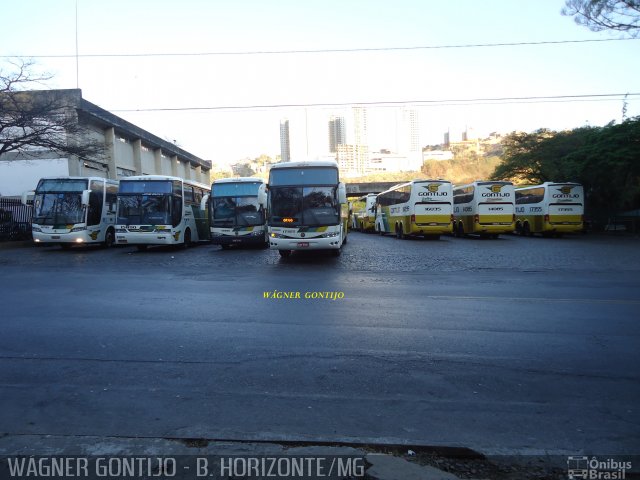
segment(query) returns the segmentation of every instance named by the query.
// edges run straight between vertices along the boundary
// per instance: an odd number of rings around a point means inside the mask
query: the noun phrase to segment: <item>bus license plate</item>
[[[299,242],[298,241],[297,246],[302,248],[303,247],[309,247],[309,243],[307,242]]]
[[[243,240],[240,239],[232,239],[232,243],[239,243]]]
[[[55,240],[56,239],[60,239],[60,236],[52,236],[51,238]]]

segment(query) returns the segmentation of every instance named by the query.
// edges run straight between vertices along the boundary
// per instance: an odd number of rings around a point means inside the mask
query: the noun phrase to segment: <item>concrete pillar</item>
[[[154,150],[154,156],[155,172],[153,172],[157,175],[163,175],[162,156],[162,150],[158,148]]]
[[[106,128],[104,132],[105,138],[105,142],[107,158],[108,166],[108,173],[107,178],[114,179],[118,179],[116,162],[115,155],[115,143],[116,139],[115,135],[115,131],[113,127],[107,129]]]
[[[209,170],[202,170],[201,168],[201,175],[200,182],[210,186],[212,182],[211,183],[210,172]]]
[[[69,176],[83,176],[83,161],[74,155],[70,155],[67,160],[68,164],[68,168]]]
[[[200,165],[198,165],[195,169],[194,174],[195,172],[194,179],[194,180],[200,183],[205,183],[201,181],[202,175],[201,176],[202,170],[202,169]]]
[[[179,163],[178,157],[174,155],[170,158],[171,164],[171,175],[176,177],[180,176],[178,172],[178,161]]]
[[[134,169],[137,175],[143,175],[142,166],[142,145],[140,139],[135,139],[137,140],[132,141],[133,157]]]

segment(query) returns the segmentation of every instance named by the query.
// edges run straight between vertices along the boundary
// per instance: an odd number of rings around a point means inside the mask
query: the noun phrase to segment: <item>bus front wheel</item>
[[[114,245],[115,241],[115,234],[113,228],[108,228],[107,231],[105,235],[105,239],[103,243],[104,248],[110,248]]]
[[[529,223],[524,223],[523,227],[522,228],[522,235],[525,236],[532,236],[530,228]]]
[[[191,237],[191,233],[190,229],[186,229],[185,231],[183,244],[183,248],[187,248],[191,246],[192,244]]]
[[[291,254],[291,250],[278,250],[279,253],[282,258],[288,258]]]

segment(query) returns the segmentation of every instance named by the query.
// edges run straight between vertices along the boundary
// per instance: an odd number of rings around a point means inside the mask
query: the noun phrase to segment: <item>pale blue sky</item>
[[[291,118],[294,152],[309,144],[314,155],[326,147],[326,118],[344,110],[332,108],[189,111],[173,112],[123,112],[135,109],[429,100],[623,93],[640,93],[640,40],[594,43],[300,54],[116,57],[80,57],[79,62],[79,85],[87,99],[205,158],[226,163],[243,157],[279,153],[279,118]],[[130,54],[229,52],[402,47],[619,38],[610,32],[594,33],[560,15],[563,0],[356,1],[158,0],[78,0],[78,49],[80,54]],[[448,127],[454,134],[468,125],[480,132],[571,128],[585,124],[598,125],[621,119],[622,100],[604,101],[420,107],[422,144],[439,143]],[[49,85],[55,88],[76,88],[76,0],[2,0],[3,12],[11,11],[11,22],[5,22],[0,33],[0,59],[9,55],[34,56],[41,68],[56,75]],[[392,146],[394,140],[384,127],[390,108],[370,109],[374,147]],[[628,103],[628,116],[640,115],[640,100],[636,96]],[[71,55],[67,58],[44,58],[40,55]],[[305,142],[304,131],[309,131],[310,143]]]

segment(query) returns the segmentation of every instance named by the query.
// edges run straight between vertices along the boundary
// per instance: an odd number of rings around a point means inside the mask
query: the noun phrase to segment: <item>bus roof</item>
[[[558,185],[565,185],[582,186],[582,184],[574,182],[552,182],[548,181],[550,182],[545,182],[540,184],[534,185],[529,185],[516,187],[516,190],[519,190],[533,188],[546,187]]]
[[[381,195],[392,191],[405,186],[417,183],[437,182],[440,183],[447,183],[451,184],[451,182],[450,181],[438,179],[439,180],[431,179],[417,179],[419,180],[414,180],[397,184],[384,191],[377,195]]]
[[[514,184],[510,181],[501,181],[495,180],[497,181],[489,180],[477,180],[466,184],[454,185],[454,188],[461,188],[470,186],[475,185],[486,185],[490,184],[493,185],[497,184],[502,185],[512,185]]]
[[[53,176],[49,177],[43,177],[39,180],[103,180],[114,183],[118,183],[118,180],[105,178],[106,177],[94,176]]]
[[[229,178],[217,179],[213,181],[213,185],[217,184],[228,183],[254,183],[258,182],[263,183],[267,183],[263,179],[256,177],[235,177],[233,178]]]
[[[141,175],[137,176],[130,176],[122,178],[121,181],[180,181],[184,182],[186,184],[200,187],[209,190],[210,186],[192,180],[184,179],[180,177],[161,175]]]
[[[314,167],[331,167],[338,168],[338,162],[331,160],[310,160],[308,161],[303,161],[283,162],[271,165],[271,169],[293,168]]]

